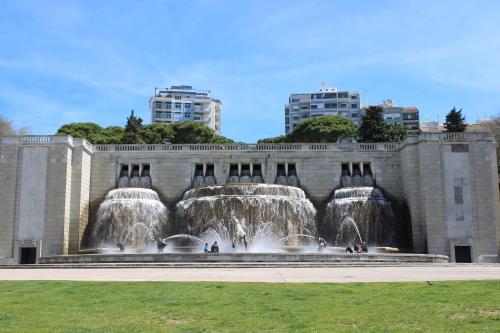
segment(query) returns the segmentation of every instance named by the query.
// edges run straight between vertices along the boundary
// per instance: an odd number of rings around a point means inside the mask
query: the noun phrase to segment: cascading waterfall
[[[369,186],[363,187],[350,187],[337,189],[334,193],[333,198],[327,203],[326,212],[326,228],[323,228],[325,233],[325,237],[335,241],[336,245],[346,245],[351,244],[355,241],[364,241],[370,244],[391,246],[394,242],[394,231],[393,224],[394,216],[391,205],[384,197],[380,189]],[[371,183],[371,178],[367,177],[364,181]],[[343,178],[343,183],[349,183],[349,180]],[[360,182],[361,177],[355,181]]]
[[[208,241],[217,240],[223,249],[231,248],[234,239],[238,243],[237,235],[238,223],[246,234],[246,240],[252,248],[263,248],[264,244],[274,243],[279,245],[279,239],[292,234],[303,234],[316,236],[315,217],[316,211],[313,205],[306,197],[304,192],[299,188],[279,185],[259,184],[230,184],[219,186],[210,186],[192,189],[186,192],[182,200],[177,205],[177,218],[186,228],[186,233],[200,237]]]
[[[123,244],[126,247],[136,247],[143,248],[153,243],[161,234],[163,227],[166,225],[168,217],[168,210],[161,201],[157,193],[153,190],[149,189],[151,186],[151,181],[149,176],[140,177],[136,176],[132,177],[129,182],[128,177],[124,176],[119,178],[118,183],[120,188],[112,190],[108,193],[98,209],[96,224],[92,236],[94,243],[98,246],[103,245],[114,246],[119,243]],[[145,188],[135,187],[127,187],[136,185]]]

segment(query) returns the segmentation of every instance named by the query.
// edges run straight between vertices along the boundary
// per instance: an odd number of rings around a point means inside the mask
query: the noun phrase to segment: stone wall
[[[402,145],[386,144],[305,144],[256,146],[252,145],[213,145],[91,146],[85,141],[68,137],[26,137],[0,138],[0,259],[17,261],[19,244],[37,244],[42,255],[76,253],[79,249],[90,219],[89,208],[96,208],[109,190],[116,188],[121,166],[149,165],[153,187],[159,192],[163,201],[173,203],[180,199],[184,192],[191,187],[196,166],[213,165],[217,184],[226,184],[231,164],[240,169],[242,165],[261,165],[264,181],[271,184],[275,182],[278,163],[288,168],[295,165],[300,185],[315,203],[324,202],[339,185],[342,165],[360,164],[361,169],[370,165],[377,185],[394,197],[406,201],[411,215],[414,252],[420,253],[445,254],[454,259],[454,245],[471,245],[473,261],[494,261],[500,247],[500,215],[495,142],[491,137],[476,133],[471,135],[427,134],[409,138]]]
[[[16,256],[15,252],[14,243],[16,238],[15,233],[17,228],[16,215],[19,209],[19,195],[18,184],[22,180],[18,175],[20,171],[22,163],[22,153],[19,147],[15,145],[0,145],[0,233],[0,258],[12,258]]]

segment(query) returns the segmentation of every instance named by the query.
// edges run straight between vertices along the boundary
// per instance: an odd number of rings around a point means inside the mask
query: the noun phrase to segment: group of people
[[[353,247],[349,246],[346,248],[345,252],[348,253],[367,253],[368,251],[368,249],[365,242],[360,242],[362,243],[355,243]]]
[[[345,253],[367,253],[368,249],[365,242],[355,243],[352,247],[350,245],[345,249]],[[209,249],[209,243],[205,243],[204,248],[204,253],[219,253],[219,246],[216,240]],[[162,253],[167,246],[166,239],[158,238],[157,245],[158,253]],[[322,252],[327,246],[326,240],[320,237],[318,240],[318,252]],[[248,245],[246,240],[246,236],[243,232],[240,238],[238,234],[238,242],[243,244],[246,250]],[[122,243],[118,243],[117,246],[120,252],[125,251],[125,247]],[[236,248],[236,242],[233,238],[232,244],[232,248]]]
[[[207,243],[205,243],[204,248],[204,253],[219,253],[219,246],[217,242],[218,241],[215,241],[210,248],[210,251],[209,248],[209,244]]]

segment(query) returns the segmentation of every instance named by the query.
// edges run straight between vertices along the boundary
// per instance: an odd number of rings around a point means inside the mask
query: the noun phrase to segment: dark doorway
[[[20,264],[35,264],[36,262],[36,247],[24,247],[20,248]]]
[[[457,263],[470,263],[472,262],[471,257],[471,247],[469,246],[455,246],[455,259]]]

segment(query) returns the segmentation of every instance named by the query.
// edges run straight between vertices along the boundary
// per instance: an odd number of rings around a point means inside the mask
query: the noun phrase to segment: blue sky
[[[92,121],[104,125],[123,125],[132,108],[149,123],[148,101],[155,88],[186,83],[200,89],[208,89],[223,102],[222,134],[236,140],[255,142],[258,138],[281,135],[284,131],[284,107],[291,92],[315,91],[324,80],[327,86],[359,92],[372,105],[391,97],[399,106],[418,106],[422,120],[441,118],[454,106],[462,108],[468,122],[500,114],[500,1],[290,1],[269,0],[189,1],[45,1],[2,1],[0,15],[0,113],[14,121],[15,127],[30,126],[35,134],[53,134],[62,123]]]

